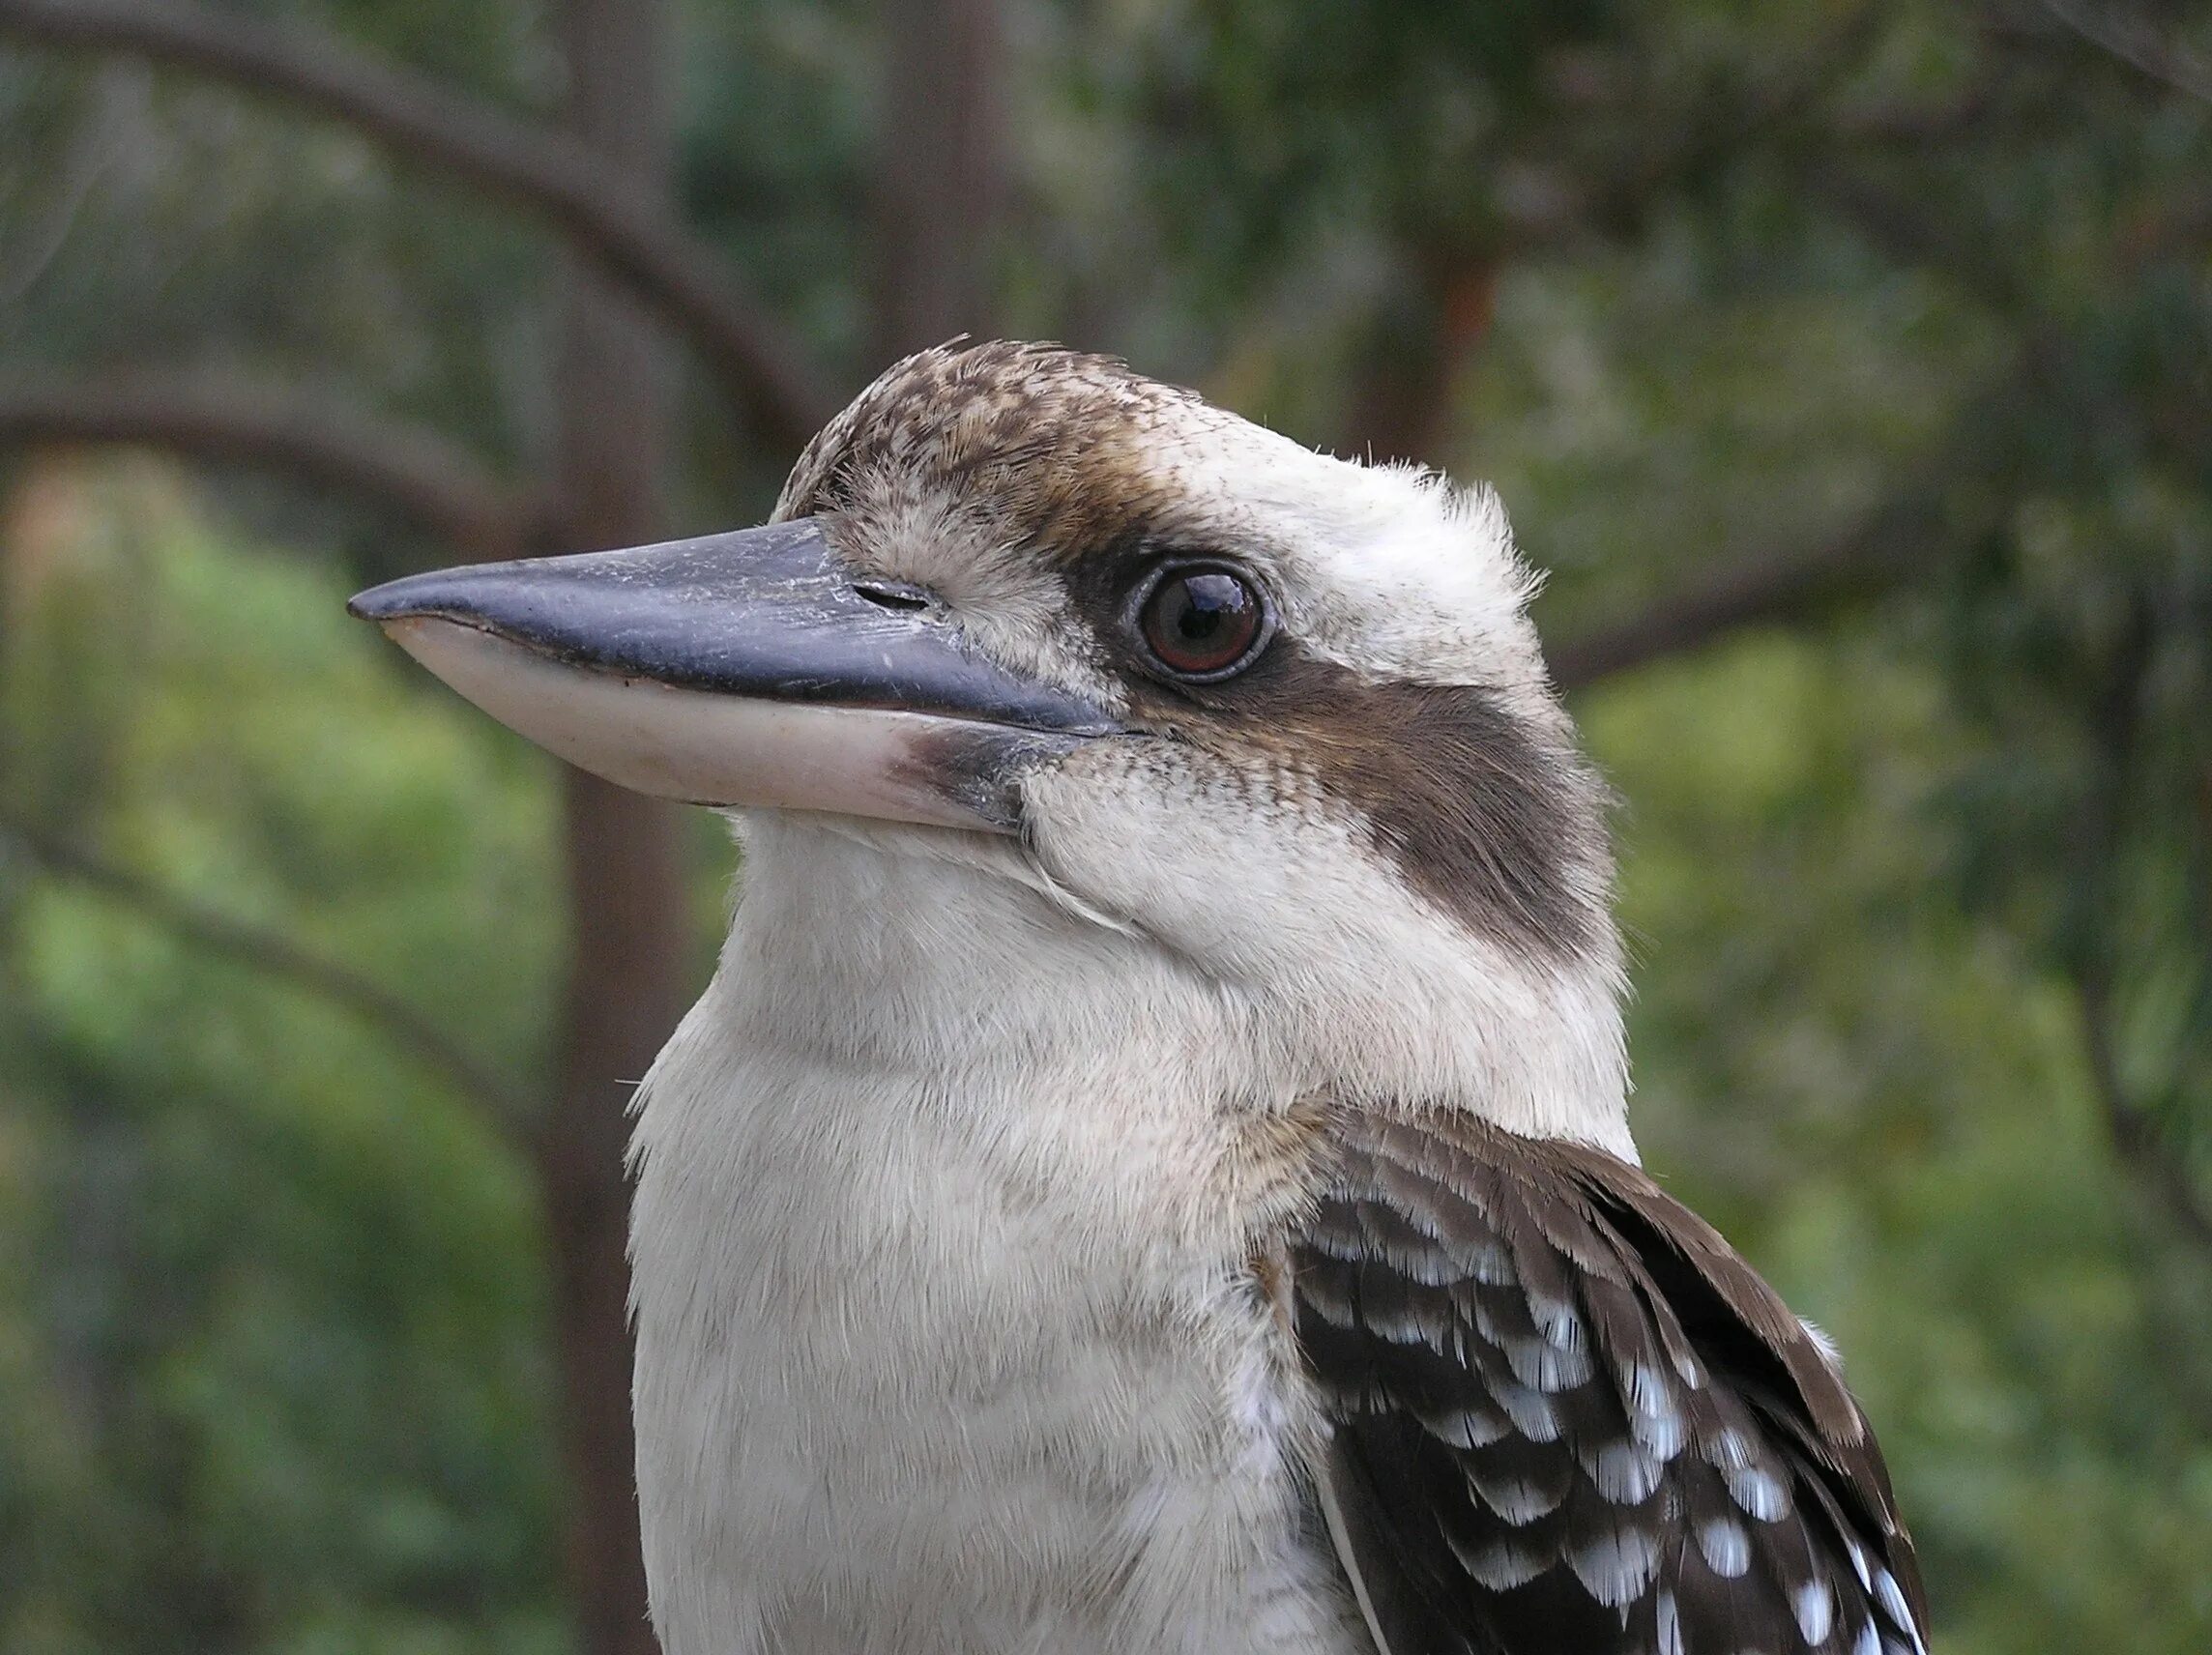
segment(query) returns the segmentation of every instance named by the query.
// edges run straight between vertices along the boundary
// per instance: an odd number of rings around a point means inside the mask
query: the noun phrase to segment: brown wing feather
[[[1925,1655],[1925,1611],[1915,1560],[1866,1421],[1820,1344],[1722,1238],[1636,1168],[1589,1147],[1517,1138],[1456,1115],[1405,1119],[1348,1114],[1333,1130],[1336,1170],[1308,1224],[1289,1241],[1295,1331],[1335,1433],[1321,1475],[1337,1535],[1390,1655],[1536,1655],[1545,1651],[1662,1655]]]

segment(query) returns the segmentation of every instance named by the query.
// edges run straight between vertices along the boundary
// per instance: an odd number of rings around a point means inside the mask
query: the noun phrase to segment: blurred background
[[[451,561],[630,542],[756,521],[806,433],[894,355],[961,331],[1051,336],[1127,357],[1310,443],[1495,479],[1549,583],[1538,617],[1593,750],[1617,788],[1641,1134],[1651,1164],[1841,1341],[1920,1537],[1943,1655],[2212,1647],[2212,14],[2139,0],[0,0],[0,1652],[643,1652],[623,1332],[624,1099],[712,963],[735,858],[716,822],[580,780],[473,713],[340,608],[366,582]]]

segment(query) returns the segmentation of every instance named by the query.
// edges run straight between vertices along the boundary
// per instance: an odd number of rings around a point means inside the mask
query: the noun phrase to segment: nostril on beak
[[[880,580],[855,581],[852,589],[862,598],[883,608],[900,611],[917,611],[929,609],[934,601],[932,595],[922,588],[904,582]]]

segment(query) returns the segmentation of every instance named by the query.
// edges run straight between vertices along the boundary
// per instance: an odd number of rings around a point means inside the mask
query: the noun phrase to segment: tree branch
[[[377,62],[328,35],[216,12],[179,0],[0,0],[0,30],[62,48],[131,53],[198,72],[246,90],[285,99],[314,115],[349,125],[400,154],[437,165],[540,214],[558,227],[576,249],[645,298],[688,337],[773,443],[795,450],[836,410],[838,397],[764,304],[749,295],[722,259],[616,169],[572,136]]]
[[[2180,44],[2162,42],[2141,16],[2121,15],[2110,5],[2085,5],[2077,0],[2044,0],[2045,10],[2081,38],[2148,76],[2201,102],[2212,102],[2212,67]]]
[[[1501,199],[1502,228],[1475,247],[1441,225],[1427,239],[1405,237],[1400,245],[1413,276],[1376,318],[1343,447],[1375,459],[1419,459],[1434,454],[1461,367],[1489,333],[1500,271],[1595,234],[1619,239],[1638,233],[1658,204],[1701,174],[1718,168],[1760,137],[1800,117],[1849,70],[1881,20],[1878,7],[1860,4],[1802,58],[1757,79],[1724,109],[1700,101],[1672,136],[1661,135],[1658,117],[1633,122],[1639,138],[1632,154],[1613,156],[1579,177],[1557,176],[1556,189],[1529,192],[1531,199],[1509,208]]]
[[[1847,14],[1802,57],[1750,83],[1740,98],[1726,107],[1702,100],[1688,112],[1687,125],[1666,137],[1647,131],[1634,154],[1623,157],[1579,192],[1569,191],[1566,208],[1547,222],[1527,223],[1496,250],[1501,256],[1524,256],[1566,242],[1593,225],[1618,236],[1637,232],[1654,205],[1701,174],[1724,166],[1730,158],[1805,114],[1845,76],[1877,32],[1884,14],[1877,4],[1861,4]]]
[[[2010,325],[2019,337],[2017,382],[2021,392],[2045,403],[2065,395],[2070,365],[2079,356],[2069,321],[2036,301],[2026,277],[2006,269],[1994,246],[1977,244],[1972,231],[1897,191],[1831,166],[1814,165],[1803,176],[1807,189],[1826,200],[1870,245],[1901,262],[1922,266]],[[2194,253],[2212,231],[2212,192],[2193,190],[2120,227],[2108,248],[2108,287],[2118,290],[2154,261]],[[2169,462],[2186,469],[2193,480],[2212,459],[2198,381],[2179,371],[2132,393],[2140,417],[2140,431]],[[2077,418],[2104,418],[2078,408]]]
[[[19,821],[0,817],[0,831],[49,872],[100,891],[185,943],[225,957],[334,1005],[378,1031],[479,1105],[502,1137],[527,1149],[526,1126],[532,1113],[529,1101],[400,996],[347,967],[314,953],[279,934],[213,912],[165,891],[145,879]]]
[[[202,459],[285,472],[319,486],[368,498],[415,521],[473,558],[486,560],[525,555],[541,539],[548,512],[542,504],[494,479],[456,448],[427,434],[377,420],[335,400],[282,388],[131,376],[80,384],[37,381],[0,384],[0,449],[105,444],[152,447]]]
[[[2063,963],[2076,990],[2091,1084],[2116,1157],[2124,1171],[2168,1213],[2182,1232],[2212,1255],[2212,1213],[2188,1167],[2166,1139],[2155,1112],[2131,1095],[2117,1051],[2111,948],[2097,933],[2097,922],[2114,910],[2114,869],[2121,852],[2126,801],[2139,757],[2144,691],[2154,659],[2157,628],[2147,603],[2133,604],[2092,710],[2099,771],[2084,791],[2075,836],[2071,897],[2078,910],[2071,944],[2062,949]]]
[[[1934,499],[1929,488],[1912,489],[1838,536],[1798,550],[1743,558],[1677,595],[1632,618],[1571,638],[1548,652],[1555,682],[1572,690],[1662,657],[1699,649],[1732,631],[1763,623],[1798,620],[1882,590],[1909,572],[1924,548]]]
[[[2003,318],[2032,315],[2035,307],[2022,280],[1989,250],[1972,244],[1970,229],[1936,207],[1826,160],[1818,160],[1801,169],[1800,178],[1808,192],[1823,201],[1877,250],[1905,265],[1926,267],[1956,285],[1970,298]]]
[[[2099,972],[2076,972],[2075,978],[2089,1076],[2113,1149],[2122,1166],[2199,1248],[2212,1257],[2212,1213],[2188,1172],[2164,1138],[2156,1118],[2133,1101],[2121,1076],[2112,1038],[2109,989]]]

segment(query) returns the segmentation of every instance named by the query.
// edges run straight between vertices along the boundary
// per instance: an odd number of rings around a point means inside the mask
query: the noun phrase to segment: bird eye
[[[1140,593],[1135,620],[1145,647],[1160,666],[1178,678],[1208,682],[1235,675],[1255,659],[1266,636],[1268,614],[1259,590],[1242,574],[1219,565],[1170,566]]]

